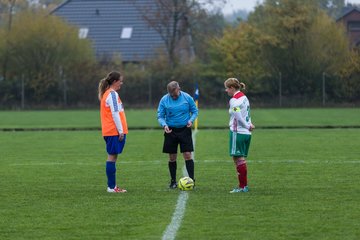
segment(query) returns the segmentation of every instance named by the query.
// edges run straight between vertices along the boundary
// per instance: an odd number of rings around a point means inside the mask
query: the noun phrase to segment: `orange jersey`
[[[127,134],[128,130],[126,118],[122,102],[117,92],[112,89],[108,89],[104,94],[101,100],[100,105],[100,111],[102,131],[102,136],[115,136],[121,134],[119,133]]]

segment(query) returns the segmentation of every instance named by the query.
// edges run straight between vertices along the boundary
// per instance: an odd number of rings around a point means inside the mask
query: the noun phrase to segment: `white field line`
[[[170,224],[167,227],[162,236],[162,240],[170,240],[175,239],[175,237],[180,226],[185,212],[186,205],[188,198],[189,193],[185,191],[181,191],[178,198],[175,210],[172,217]]]
[[[338,159],[330,160],[311,160],[291,159],[285,159],[281,160],[246,160],[247,163],[252,164],[330,164],[328,165],[335,164],[360,164],[360,159],[358,160],[343,160],[343,161]],[[222,160],[201,160],[200,163],[224,163],[229,162],[230,164],[234,164],[233,163],[232,161]]]
[[[298,159],[288,160],[283,160],[247,160],[247,163],[252,164],[326,164],[330,165],[343,164],[360,164],[360,160],[335,160],[331,161],[327,160],[304,160]],[[11,163],[7,166],[55,166],[68,165],[91,166],[101,166],[105,164],[101,162],[97,163],[81,162],[34,162],[30,163]],[[227,160],[222,159],[220,160],[201,160],[195,161],[199,164],[206,164],[206,163],[210,164],[215,163],[228,163],[232,165],[233,163],[231,159]],[[130,165],[143,165],[144,161],[135,161],[123,162],[119,161],[118,164],[123,165],[121,164]],[[151,161],[146,161],[146,164],[153,164],[155,165],[164,163],[163,161],[157,160]],[[186,176],[187,172],[183,172],[184,176]]]
[[[182,220],[185,212],[187,200],[188,200],[189,194],[187,191],[181,191],[178,198],[175,210],[172,217],[170,224],[167,227],[163,234],[162,239],[163,240],[171,240],[175,239],[178,230],[181,225]],[[192,135],[193,144],[194,146],[194,150],[192,156],[192,157],[195,162],[195,147],[197,130],[195,130]],[[182,170],[183,176],[187,176],[187,173],[185,165],[184,166]]]

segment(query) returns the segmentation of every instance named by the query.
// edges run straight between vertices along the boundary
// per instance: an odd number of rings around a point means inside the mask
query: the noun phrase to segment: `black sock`
[[[191,179],[195,180],[194,177],[194,162],[191,158],[191,160],[186,160],[185,163],[186,163],[186,167],[188,174]]]
[[[176,177],[177,163],[176,161],[172,162],[169,161],[168,164],[170,174],[171,178],[172,183],[173,182],[176,182]]]

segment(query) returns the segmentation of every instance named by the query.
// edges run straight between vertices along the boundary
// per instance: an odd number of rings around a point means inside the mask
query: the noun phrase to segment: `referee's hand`
[[[190,121],[189,120],[186,126],[189,128],[192,127],[192,122]]]
[[[172,132],[171,128],[170,130],[168,126],[164,126],[164,131],[167,133],[171,133]]]

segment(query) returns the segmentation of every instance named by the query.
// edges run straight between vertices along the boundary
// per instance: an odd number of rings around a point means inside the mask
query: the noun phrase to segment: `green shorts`
[[[251,139],[251,135],[245,134],[241,134],[230,131],[229,138],[229,147],[230,145],[229,152],[230,156],[243,157],[247,157],[250,145]]]

